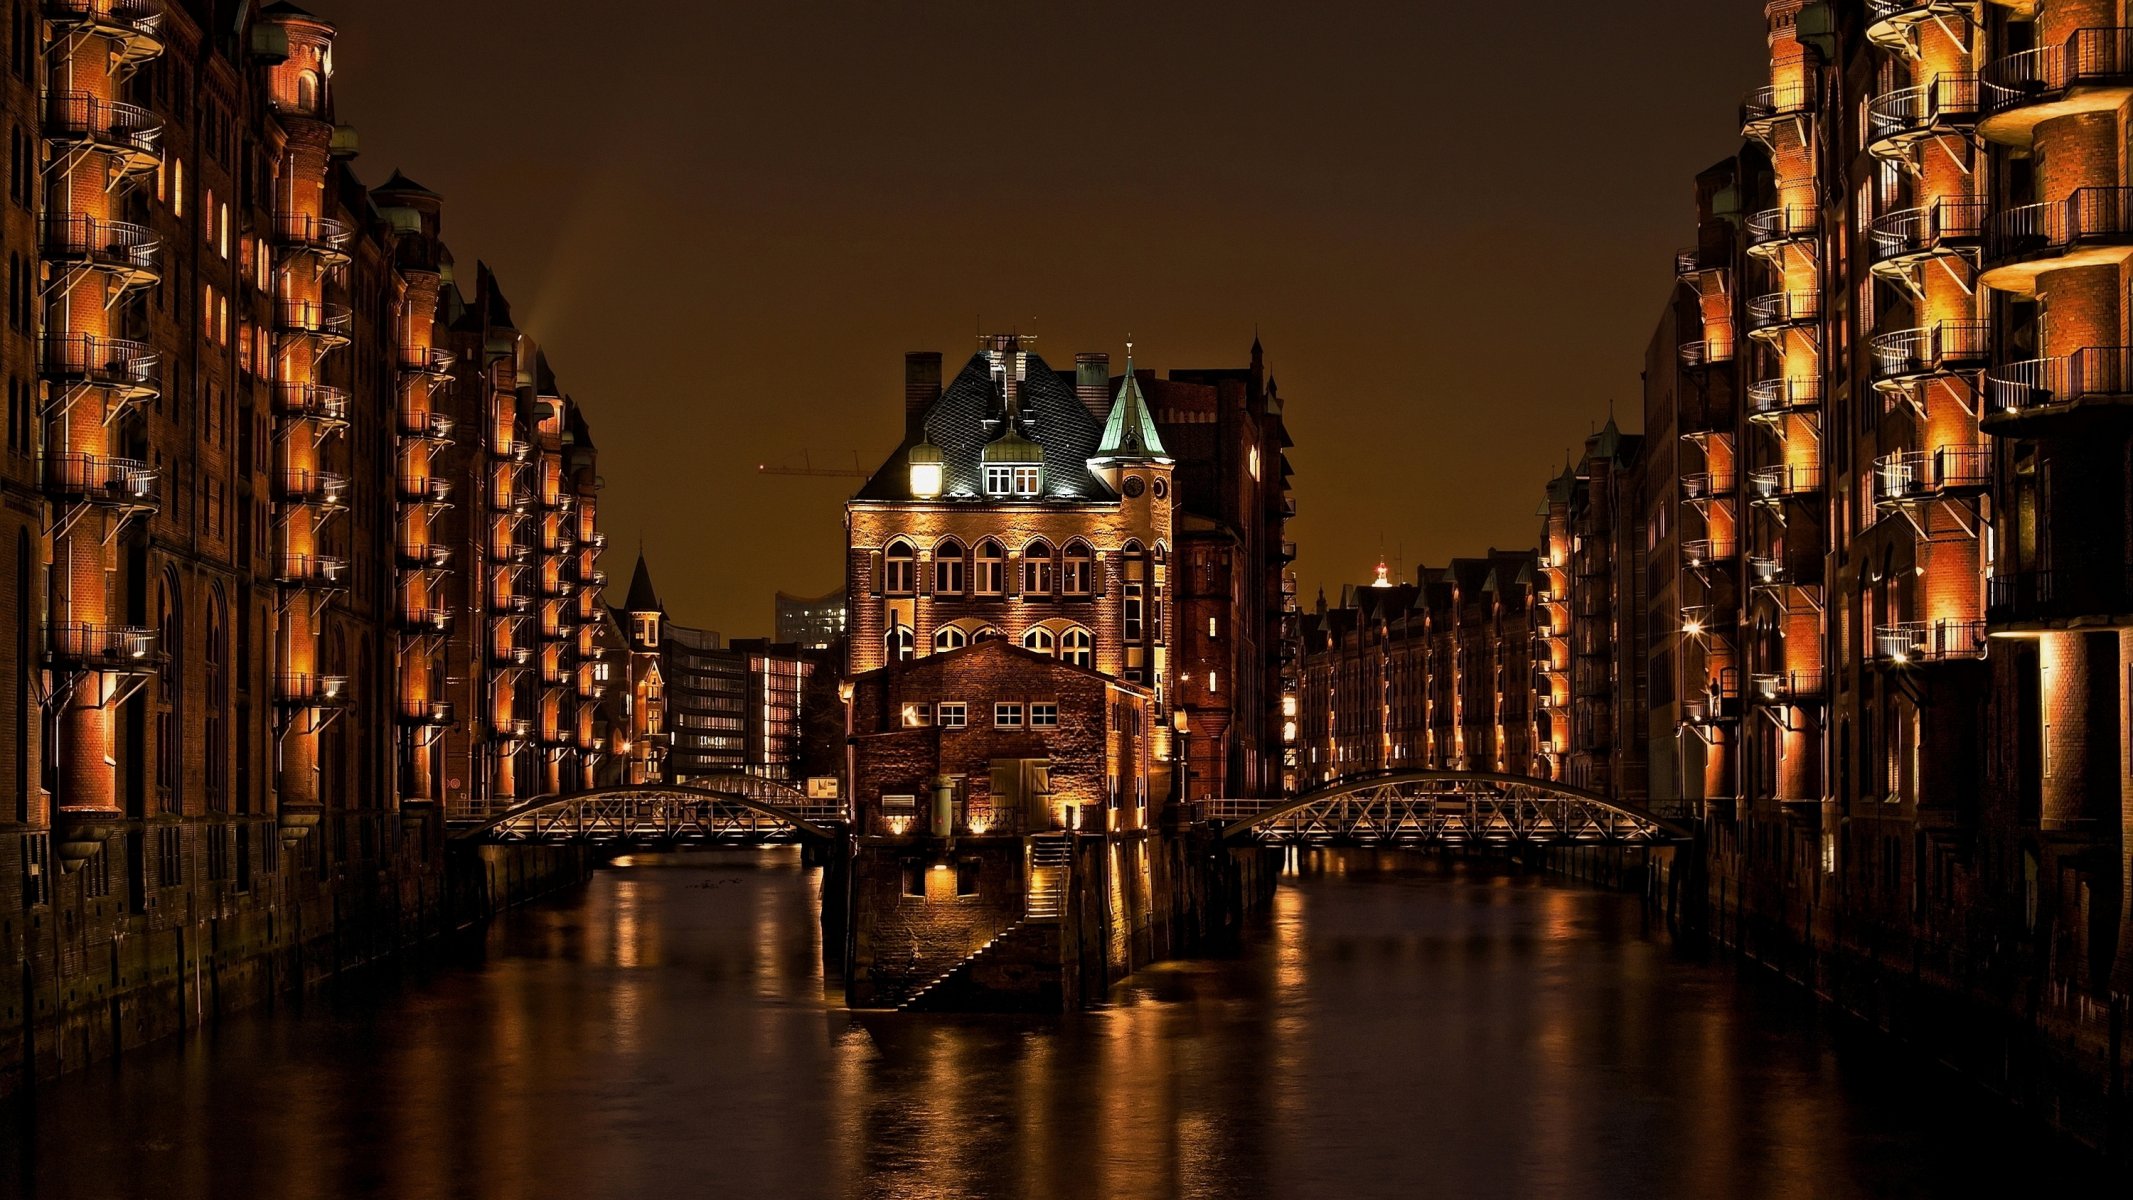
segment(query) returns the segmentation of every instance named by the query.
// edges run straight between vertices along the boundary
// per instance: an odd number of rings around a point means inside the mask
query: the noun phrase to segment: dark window
[[[979,888],[980,863],[976,860],[963,860],[956,864],[956,895],[961,896],[976,896]]]
[[[923,864],[907,862],[902,867],[902,892],[905,897],[923,897],[925,893],[925,868]]]

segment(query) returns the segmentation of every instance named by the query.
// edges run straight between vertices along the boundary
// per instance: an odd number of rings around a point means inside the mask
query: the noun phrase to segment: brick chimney
[[[1076,394],[1100,424],[1108,418],[1111,400],[1109,357],[1107,352],[1077,352],[1076,357]]]
[[[905,359],[905,406],[907,434],[917,430],[930,406],[938,399],[942,391],[942,354],[936,351],[907,352]]]

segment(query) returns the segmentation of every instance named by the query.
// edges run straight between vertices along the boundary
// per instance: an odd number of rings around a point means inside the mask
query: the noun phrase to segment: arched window
[[[1051,656],[1055,649],[1055,639],[1051,630],[1043,626],[1036,626],[1026,631],[1022,640],[1022,648]]]
[[[887,660],[891,662],[907,662],[913,657],[914,648],[912,630],[907,626],[899,626],[887,632],[884,639],[884,647]]]
[[[988,538],[978,544],[973,560],[974,590],[979,595],[996,596],[1004,593],[1004,550],[996,539]]]
[[[18,531],[15,597],[17,615],[15,668],[13,672],[15,726],[14,735],[15,761],[16,822],[26,824],[30,822],[30,680],[34,639],[33,626],[37,619],[32,594],[33,577],[31,551],[27,531]]]
[[[298,113],[314,116],[318,111],[319,101],[319,77],[314,71],[304,70],[299,73],[296,80],[295,95],[295,106]]]
[[[155,749],[154,754],[154,779],[159,810],[170,814],[182,811],[178,790],[182,749],[180,710],[183,684],[184,628],[181,616],[179,585],[174,577],[164,578],[158,600],[157,632],[158,648],[163,657],[158,676],[154,710]]]
[[[1086,668],[1093,668],[1093,639],[1088,629],[1078,626],[1068,629],[1060,640],[1060,658],[1069,664]]]
[[[209,811],[223,812],[228,810],[228,767],[229,751],[226,741],[229,724],[227,714],[230,693],[228,668],[229,656],[226,640],[227,621],[224,601],[219,590],[210,592],[205,647],[205,742],[204,787]]]
[[[966,587],[966,564],[964,547],[958,540],[951,538],[942,541],[934,551],[934,564],[935,574],[934,589],[936,594],[952,596],[961,595]]]
[[[996,627],[986,626],[979,629],[971,635],[971,643],[981,643],[999,639],[1003,636],[1001,631]]]
[[[1052,547],[1041,538],[1028,543],[1022,551],[1023,565],[1022,592],[1026,597],[1049,597],[1055,589],[1055,565]]]
[[[892,595],[911,595],[915,590],[915,555],[911,544],[899,539],[888,546],[884,555],[884,569],[883,592]]]
[[[1094,557],[1089,545],[1084,541],[1077,539],[1067,544],[1062,558],[1061,587],[1064,594],[1071,596],[1086,596],[1093,593],[1093,567]]]
[[[1123,637],[1129,643],[1140,643],[1146,639],[1146,599],[1148,568],[1143,548],[1137,541],[1129,541],[1121,551],[1124,582],[1123,587]]]
[[[967,635],[961,627],[953,625],[945,625],[936,630],[933,640],[934,652],[952,651],[964,647],[968,642]]]

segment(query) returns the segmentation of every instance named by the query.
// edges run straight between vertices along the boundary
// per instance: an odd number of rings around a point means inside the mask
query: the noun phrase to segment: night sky
[[[476,257],[495,265],[518,318],[586,409],[601,453],[609,572],[620,592],[641,536],[674,619],[739,636],[768,634],[774,590],[820,593],[842,585],[841,501],[857,480],[759,477],[757,461],[878,462],[898,440],[903,351],[936,348],[960,363],[979,328],[1019,327],[1054,366],[1134,337],[1141,368],[1242,365],[1256,324],[1289,407],[1304,595],[1367,576],[1381,545],[1402,566],[1533,542],[1541,484],[1616,401],[1625,429],[1639,426],[1641,356],[1672,281],[1670,251],[1691,241],[1691,176],[1737,145],[1736,109],[1762,54],[1760,0],[1441,2],[782,0],[610,4],[571,0],[303,0],[339,25],[338,118],[361,132],[360,176],[375,185],[396,167],[446,197],[445,233],[469,279]]]

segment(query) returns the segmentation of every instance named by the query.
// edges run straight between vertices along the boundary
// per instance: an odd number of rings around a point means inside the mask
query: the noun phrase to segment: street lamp
[[[1187,711],[1181,707],[1173,711],[1172,724],[1175,735],[1173,743],[1174,757],[1174,781],[1175,801],[1181,813],[1189,797],[1187,744],[1189,740],[1189,724]]]

